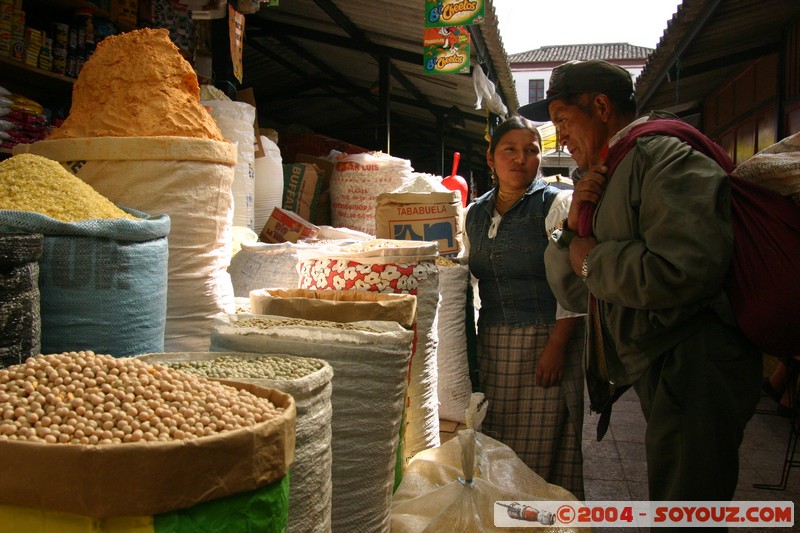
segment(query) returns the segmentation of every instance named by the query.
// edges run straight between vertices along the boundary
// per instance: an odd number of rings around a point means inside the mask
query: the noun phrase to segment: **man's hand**
[[[569,256],[571,265],[574,271],[578,276],[582,276],[582,270],[583,262],[591,250],[597,245],[597,241],[592,237],[580,238],[579,236],[572,239],[569,248]]]
[[[578,231],[579,215],[581,206],[585,201],[596,205],[602,195],[607,183],[606,173],[608,169],[602,162],[597,164],[592,165],[575,185],[572,197],[572,201],[568,215],[568,227],[573,231]]]

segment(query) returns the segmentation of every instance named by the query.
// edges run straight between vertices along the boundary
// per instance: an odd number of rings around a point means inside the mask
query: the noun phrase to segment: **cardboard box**
[[[263,242],[270,243],[296,242],[301,239],[315,237],[319,232],[319,228],[304,219],[295,213],[281,208],[275,207],[260,234],[259,240]]]
[[[461,251],[463,244],[462,231],[461,204],[456,192],[426,192],[424,193],[383,193],[378,195],[376,203],[376,237],[386,239],[437,242],[439,254],[443,257],[456,257]]]

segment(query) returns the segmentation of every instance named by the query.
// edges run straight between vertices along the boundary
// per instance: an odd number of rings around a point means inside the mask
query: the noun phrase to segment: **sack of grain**
[[[439,263],[438,267],[440,296],[437,325],[438,340],[437,353],[439,415],[442,419],[464,423],[466,410],[472,393],[472,386],[469,374],[468,352],[466,334],[466,316],[467,294],[470,277],[468,265]]]
[[[403,185],[411,176],[412,168],[409,161],[378,152],[352,154],[341,154],[334,159],[335,167],[330,183],[331,209],[332,226],[345,227],[372,235],[376,235],[375,216],[376,201],[379,194],[392,191]]]
[[[228,271],[230,275],[235,297],[248,297],[251,291],[268,287],[297,288],[299,281],[296,252],[300,245],[289,243],[272,244],[259,242],[251,244],[243,244],[241,249],[232,259]]]
[[[79,222],[62,222],[40,214],[21,211],[0,211],[0,226],[7,231],[44,234],[43,251],[39,266],[39,278],[41,329],[41,352],[53,353],[91,348],[121,357],[163,350],[167,292],[168,237],[170,229],[170,218],[165,215],[151,216],[132,210],[126,210],[136,219],[92,219]]]
[[[217,318],[212,339],[212,351],[292,354],[327,361],[333,369],[331,405],[332,409],[332,492],[331,523],[333,531],[360,533],[389,532],[389,514],[394,483],[397,452],[413,333],[393,322],[375,321],[354,322],[346,324],[262,315],[233,315]]]
[[[28,145],[18,145],[15,150],[37,154],[58,162],[112,202],[144,212],[169,215],[172,224],[169,237],[168,286],[164,349],[151,351],[207,351],[214,314],[234,310],[233,289],[227,269],[232,255],[231,233],[233,210],[231,189],[237,157],[236,146],[228,142],[186,137],[106,137],[102,138],[72,138],[47,140]]]
[[[108,415],[109,427],[91,430],[90,413],[79,401],[59,405],[66,419],[77,421],[75,427],[51,423],[45,436],[13,421],[1,421],[0,453],[4,459],[0,466],[0,525],[8,531],[55,531],[91,530],[109,520],[107,531],[128,531],[118,526],[139,522],[138,529],[173,530],[180,524],[191,530],[284,532],[287,523],[288,471],[293,459],[295,440],[295,405],[291,395],[252,384],[210,380],[132,358],[117,359],[87,351],[36,356],[22,365],[1,370],[14,382],[32,370],[40,376],[40,385],[59,389],[51,377],[70,376],[78,398],[97,402],[94,413]],[[27,392],[2,386],[0,409],[7,410],[11,404],[20,405]],[[103,403],[89,389],[101,386],[111,391]],[[55,407],[42,400],[41,404],[55,416]],[[196,416],[193,426],[179,421]]]
[[[38,286],[39,266],[43,245],[43,235],[37,234],[0,233],[0,368],[21,363],[27,358],[40,353],[41,328],[40,315],[40,295]]]
[[[439,426],[436,353],[438,341],[437,328],[437,311],[439,298],[438,271],[435,263],[437,243],[376,239],[345,245],[333,243],[319,247],[298,250],[300,288],[314,290],[350,290],[415,295],[417,300],[416,340],[410,366],[403,443],[403,465],[416,453],[439,444]]]
[[[292,396],[296,406],[296,441],[289,494],[288,531],[311,533],[326,533],[331,531],[331,467],[332,463],[331,442],[331,421],[332,417],[331,398],[333,369],[323,360],[279,354],[259,354],[244,352],[182,352],[143,355],[138,359],[150,363],[158,363],[185,372],[214,379],[219,378],[238,383],[248,383],[283,392]]]
[[[233,225],[246,227],[258,232],[262,228],[255,226],[255,132],[253,126],[256,116],[256,108],[245,102],[213,99],[201,101],[213,118],[225,138],[236,145],[238,155],[231,189],[233,200]]]

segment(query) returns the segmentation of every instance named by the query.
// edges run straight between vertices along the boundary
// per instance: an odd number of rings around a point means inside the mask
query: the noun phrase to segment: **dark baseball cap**
[[[550,120],[548,106],[550,102],[570,94],[591,93],[596,92],[605,94],[618,93],[633,94],[633,85],[630,73],[620,66],[601,60],[590,60],[580,61],[576,60],[564,63],[554,68],[551,74],[550,83],[545,99],[518,108],[518,114],[530,120],[544,122]]]

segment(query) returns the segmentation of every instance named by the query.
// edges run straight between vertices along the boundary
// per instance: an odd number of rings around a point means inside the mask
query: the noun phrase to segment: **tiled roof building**
[[[508,61],[513,70],[514,64],[541,63],[551,63],[560,64],[567,61],[572,60],[601,59],[616,63],[624,61],[630,61],[638,65],[643,65],[653,49],[645,47],[632,45],[625,43],[601,43],[599,44],[583,44],[547,46],[524,52],[509,55]]]
[[[543,99],[545,95],[553,68],[567,61],[574,60],[602,59],[621,66],[630,72],[634,80],[640,73],[653,49],[622,43],[602,43],[600,44],[583,44],[547,46],[524,52],[509,55],[508,60],[520,106]],[[555,128],[548,123],[540,127],[543,139],[544,158],[543,165],[546,174],[559,173],[563,175],[569,175],[575,167],[574,161],[558,148]]]

